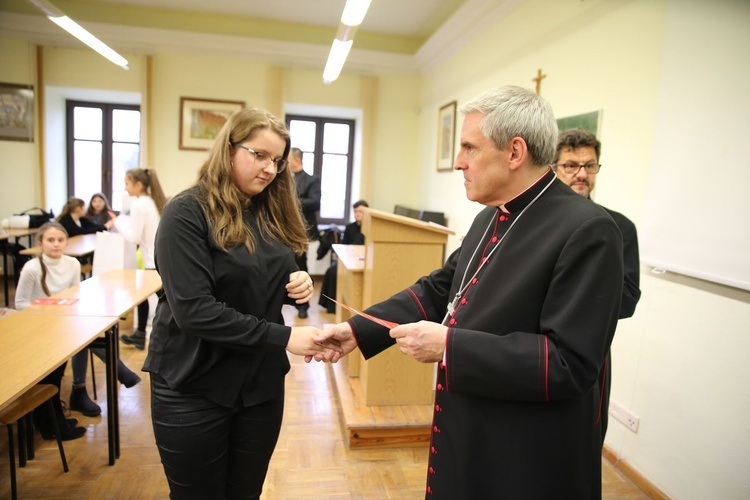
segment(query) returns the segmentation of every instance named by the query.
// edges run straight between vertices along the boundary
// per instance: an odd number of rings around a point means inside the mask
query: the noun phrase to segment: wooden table
[[[51,298],[74,298],[79,299],[72,305],[35,305],[29,307],[22,312],[29,314],[49,315],[100,316],[122,316],[146,299],[152,294],[160,290],[162,285],[160,276],[153,270],[147,270],[125,269],[126,270],[110,270],[100,275],[84,280],[79,285],[66,289]]]
[[[20,237],[27,236],[29,239],[29,246],[32,247],[31,241],[31,236],[37,232],[39,228],[29,228],[25,229],[0,229],[0,241],[12,238],[17,242]],[[4,289],[5,307],[9,307],[9,293],[8,274],[7,249],[7,245],[2,245],[3,261]],[[18,269],[14,269],[14,272],[17,276],[20,270]]]
[[[2,370],[0,377],[0,410],[19,397],[75,354],[98,340],[103,333],[110,340],[106,350],[106,364],[109,378],[109,372],[113,372],[116,379],[117,367],[116,359],[113,355],[112,342],[117,342],[117,337],[109,332],[116,331],[119,318],[110,316],[69,316],[24,314],[24,310],[0,318],[0,366]],[[114,465],[116,457],[119,457],[119,434],[117,430],[118,416],[109,409],[118,407],[109,405],[109,400],[114,397],[108,392],[108,414],[109,464]]]
[[[162,288],[161,278],[155,270],[111,270],[83,281],[79,285],[72,287],[52,296],[52,298],[75,298],[75,303],[68,305],[32,305],[14,315],[49,317],[71,316],[76,317],[103,317],[116,319],[113,327],[106,331],[104,345],[106,356],[107,374],[106,383],[107,389],[108,433],[110,441],[110,465],[114,464],[115,459],[120,456],[119,435],[119,411],[117,369],[117,361],[119,357],[119,318]]]
[[[86,257],[94,253],[96,246],[96,233],[79,235],[69,238],[64,254],[78,258]],[[37,245],[23,250],[19,253],[23,255],[36,256],[41,253],[41,247]]]
[[[0,411],[38,382],[117,323],[118,318],[112,317],[40,316],[23,314],[19,312],[5,316],[0,319],[0,365],[2,372],[0,379]]]

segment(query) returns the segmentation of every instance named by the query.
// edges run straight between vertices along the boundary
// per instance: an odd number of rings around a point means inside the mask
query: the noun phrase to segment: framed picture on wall
[[[456,116],[457,102],[453,101],[440,108],[438,118],[437,163],[437,171],[451,171],[454,163]]]
[[[34,95],[32,86],[7,83],[0,83],[0,140],[7,140],[33,142]]]
[[[187,97],[180,97],[179,149],[186,150],[208,150],[224,124],[231,115],[246,106],[244,101],[234,101],[206,99]]]
[[[581,128],[598,136],[602,112],[599,110],[595,111],[561,118],[557,119],[558,129],[561,131],[574,128]]]

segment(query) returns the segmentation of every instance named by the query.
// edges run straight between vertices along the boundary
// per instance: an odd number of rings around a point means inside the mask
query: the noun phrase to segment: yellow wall
[[[20,211],[42,204],[37,157],[36,142],[25,142],[0,140],[0,185],[2,192],[0,199],[0,220]],[[27,85],[34,85],[36,72],[35,53],[34,47],[22,41],[0,37],[0,82]],[[34,137],[38,137],[38,128],[34,133]],[[34,87],[35,96],[39,90]],[[35,130],[37,120],[35,115]]]
[[[360,123],[363,147],[361,186],[357,186],[360,196],[367,197],[373,207],[391,211],[396,203],[418,204],[416,184],[418,176],[418,106],[421,78],[389,74],[365,76],[344,73],[333,85],[323,85],[321,71],[299,68],[278,68],[267,62],[244,58],[197,54],[164,53],[152,56],[149,75],[147,58],[143,55],[123,54],[129,61],[130,71],[124,71],[88,49],[45,47],[44,52],[44,82],[46,86],[63,89],[60,93],[64,96],[73,89],[94,89],[107,92],[139,93],[145,107],[147,92],[151,92],[151,107],[148,123],[151,131],[144,129],[145,162],[157,170],[166,193],[171,196],[193,183],[207,152],[179,150],[179,129],[180,97],[189,97],[244,101],[249,105],[282,110],[285,103],[360,110],[365,115]],[[36,163],[33,145],[0,142],[0,152],[19,157],[14,163],[30,165],[28,178],[13,183],[24,186],[15,191],[17,198],[0,200],[0,215],[45,202],[34,191],[40,182],[32,174]],[[55,119],[49,120],[46,137],[50,140],[47,151],[49,177],[54,184],[53,193],[47,195],[56,211],[61,205],[65,166],[63,142],[64,126],[59,112],[55,111]],[[20,83],[32,82],[33,48],[23,41],[1,39],[3,52],[12,55],[0,63],[19,72],[18,67],[28,67],[18,78]],[[9,175],[9,163],[3,162],[2,176]],[[282,88],[270,88],[275,81]]]
[[[129,62],[130,69],[126,70],[115,65],[89,49],[78,49],[55,47],[44,47],[44,72],[45,84],[61,87],[87,88],[137,92],[141,91],[143,70],[142,65],[143,57],[125,53],[123,55]]]

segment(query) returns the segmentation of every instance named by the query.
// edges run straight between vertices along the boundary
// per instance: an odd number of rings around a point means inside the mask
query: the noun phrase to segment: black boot
[[[86,429],[69,424],[68,419],[64,417],[58,395],[53,400],[61,440],[66,441],[79,438],[85,434]],[[38,429],[45,440],[50,440],[55,439],[55,427],[49,412],[49,406],[45,404],[35,409],[33,413],[34,426]]]
[[[70,409],[82,413],[83,415],[92,417],[101,415],[101,408],[89,398],[87,391],[85,387],[81,387],[79,388],[73,388],[71,392],[69,404]]]
[[[130,388],[142,381],[141,377],[121,363],[118,366],[118,379],[126,388]]]
[[[120,339],[124,344],[133,346],[137,349],[142,350],[145,348],[146,338],[146,332],[141,330],[134,330],[132,335],[121,335]]]

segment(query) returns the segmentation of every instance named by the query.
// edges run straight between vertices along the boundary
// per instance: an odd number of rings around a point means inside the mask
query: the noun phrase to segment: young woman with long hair
[[[125,188],[131,199],[129,214],[114,218],[114,225],[126,241],[138,245],[144,269],[154,269],[154,241],[162,210],[166,202],[166,198],[159,182],[156,172],[152,169],[135,168],[126,172],[125,179]],[[131,335],[124,334],[120,338],[122,342],[142,350],[145,346],[147,321],[149,314],[149,303],[147,299],[137,306],[137,326]]]
[[[163,281],[144,368],[150,372],[154,434],[173,498],[259,498],[281,425],[284,400],[284,378],[290,367],[286,351],[299,355],[314,355],[328,346],[337,349],[316,327],[283,325],[282,305],[308,302],[312,295],[312,281],[306,272],[298,271],[294,257],[306,249],[307,237],[297,201],[293,180],[285,164],[290,147],[288,131],[280,120],[262,109],[248,108],[233,114],[219,133],[194,186],[174,197],[165,207],[156,239],[156,266]]]

